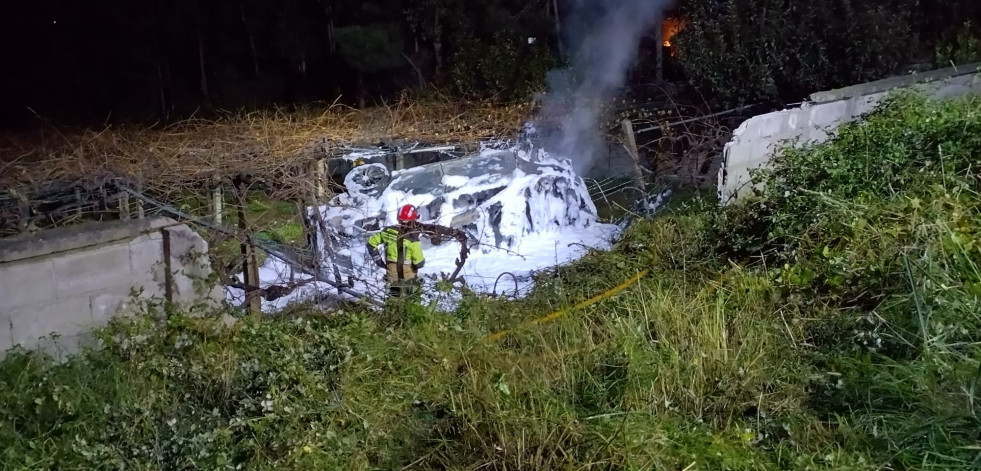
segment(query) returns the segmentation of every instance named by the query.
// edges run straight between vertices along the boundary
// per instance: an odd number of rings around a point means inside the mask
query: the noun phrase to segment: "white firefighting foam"
[[[347,192],[339,195],[328,204],[319,208],[336,254],[335,260],[326,260],[327,273],[333,273],[332,262],[337,264],[344,280],[353,279],[355,291],[384,297],[383,271],[370,262],[365,245],[368,237],[384,226],[394,224],[397,211],[404,203],[418,206],[422,222],[462,229],[469,235],[471,250],[459,275],[473,291],[522,296],[531,288],[533,272],[577,260],[590,248],[607,250],[620,232],[617,226],[599,222],[595,207],[581,178],[576,175],[569,161],[551,156],[543,151],[513,148],[508,150],[487,150],[468,158],[388,173],[382,164],[370,164],[354,170],[346,180]],[[424,237],[422,242],[426,263],[419,275],[430,288],[437,278],[454,272],[461,247],[455,240],[445,240],[437,247]],[[320,291],[326,294],[337,292],[325,284],[306,285],[289,296],[262,304],[265,310],[274,311],[298,299],[308,298]],[[282,283],[291,276],[289,266],[270,256],[260,271],[262,286]],[[241,291],[231,289],[230,299],[241,300]],[[320,230],[318,242],[323,249],[324,235]]]

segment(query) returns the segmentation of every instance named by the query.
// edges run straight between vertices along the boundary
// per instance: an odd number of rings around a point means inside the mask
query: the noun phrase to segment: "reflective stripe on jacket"
[[[424,263],[424,259],[418,231],[408,231],[397,226],[389,226],[380,232],[370,237],[368,241],[368,250],[373,256],[378,253],[378,245],[385,245],[385,255],[386,261],[391,262],[407,264],[411,263],[416,269],[421,268]],[[402,248],[400,251],[398,242],[401,236]]]

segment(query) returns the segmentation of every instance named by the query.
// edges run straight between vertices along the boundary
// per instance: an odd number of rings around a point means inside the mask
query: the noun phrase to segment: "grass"
[[[245,210],[246,218],[251,228],[263,228],[255,232],[256,238],[268,243],[300,249],[306,249],[306,236],[299,209],[295,203],[274,200],[263,190],[253,190],[248,193]],[[241,262],[241,246],[239,240],[223,234],[211,233],[209,239],[211,260],[213,266],[229,267]],[[226,204],[222,217],[224,225],[233,228],[238,226],[238,208]],[[268,255],[262,249],[256,249],[257,263],[261,266]],[[207,205],[199,205],[199,210],[203,210]]]
[[[324,315],[299,307],[275,320],[247,318],[229,330],[208,319],[144,317],[115,324],[101,333],[105,348],[60,365],[17,351],[0,364],[0,436],[2,469],[221,469],[644,469],[733,470],[820,469],[977,469],[980,463],[981,383],[981,186],[974,165],[981,150],[981,104],[974,99],[939,105],[908,97],[894,101],[863,123],[845,127],[831,144],[783,152],[771,172],[760,174],[768,189],[741,206],[719,210],[696,198],[680,200],[654,220],[637,222],[611,252],[592,252],[576,264],[543,272],[528,298],[514,302],[467,293],[453,313],[413,302],[388,304],[382,312],[365,312],[352,305]],[[539,325],[527,323],[608,290],[644,269],[651,273],[615,296]],[[496,342],[484,341],[486,334],[506,329],[513,332]]]

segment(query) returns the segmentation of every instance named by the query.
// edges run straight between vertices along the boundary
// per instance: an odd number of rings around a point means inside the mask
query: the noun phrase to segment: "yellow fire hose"
[[[649,273],[649,269],[645,269],[633,277],[609,290],[598,295],[583,301],[571,307],[560,310],[540,318],[521,324],[517,328],[521,328],[544,323],[549,322],[571,312],[594,304],[614,296],[634,284]],[[486,342],[495,341],[500,339],[511,333],[514,329],[498,331],[484,336],[482,340]]]
[[[515,330],[552,321],[575,310],[587,307],[616,295],[637,282],[649,273],[650,269],[645,269],[633,277],[603,293],[583,301],[571,307],[560,310],[540,318],[521,324],[515,329],[504,330],[483,336],[482,341],[489,342],[499,340]],[[699,292],[699,295],[705,295],[714,293],[717,290],[734,274],[739,273],[738,265],[733,264],[732,268],[723,273]]]

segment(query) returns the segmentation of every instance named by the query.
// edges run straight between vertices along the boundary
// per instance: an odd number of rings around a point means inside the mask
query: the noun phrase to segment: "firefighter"
[[[406,289],[413,285],[417,276],[418,270],[424,266],[424,259],[421,246],[418,222],[419,217],[417,209],[411,205],[404,205],[399,210],[397,215],[398,225],[386,227],[380,232],[370,237],[367,244],[367,249],[372,259],[378,267],[386,269],[386,280],[389,285],[390,296],[401,297]],[[384,257],[379,249],[379,245],[384,245]]]

